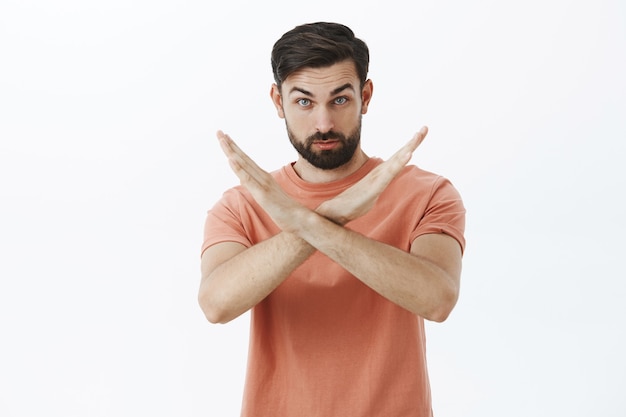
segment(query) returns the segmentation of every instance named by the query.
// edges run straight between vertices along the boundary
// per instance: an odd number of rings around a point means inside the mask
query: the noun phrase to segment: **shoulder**
[[[392,184],[399,189],[403,189],[406,192],[412,191],[423,196],[424,194],[432,196],[443,193],[460,198],[460,194],[450,180],[444,176],[418,167],[414,165],[409,165],[398,175]]]

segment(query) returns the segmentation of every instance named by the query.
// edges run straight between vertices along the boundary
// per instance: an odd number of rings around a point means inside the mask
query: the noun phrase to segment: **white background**
[[[445,324],[428,324],[429,357],[435,413],[438,417],[625,416],[626,404],[624,245],[626,126],[626,6],[621,1],[390,1],[244,2],[115,0],[111,1],[51,1],[3,0],[0,7],[0,406],[1,416],[238,416],[247,350],[247,314],[226,325],[210,325],[196,304],[204,213],[235,180],[216,143],[214,131],[227,130],[265,169],[272,170],[296,158],[268,96],[272,79],[269,57],[273,41],[297,24],[319,20],[347,23],[370,46],[374,98],[364,121],[363,147],[369,154],[386,158],[425,123],[431,132],[411,162],[449,177],[463,195],[467,209],[467,245],[460,303]]]

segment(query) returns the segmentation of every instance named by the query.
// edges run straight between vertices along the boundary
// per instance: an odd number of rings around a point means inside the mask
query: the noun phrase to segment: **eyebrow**
[[[353,87],[352,83],[347,83],[338,87],[331,91],[331,95],[335,95],[343,91],[344,90],[349,89],[353,91],[355,91],[354,87]],[[298,87],[293,87],[289,92],[290,95],[294,92],[299,92],[305,95],[310,97],[315,96],[310,92],[302,88]]]

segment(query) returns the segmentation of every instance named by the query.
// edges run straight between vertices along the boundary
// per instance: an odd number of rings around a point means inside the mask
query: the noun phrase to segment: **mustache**
[[[323,141],[331,139],[345,141],[345,136],[338,132],[330,131],[325,133],[317,132],[307,138],[307,143],[312,143],[315,141]]]

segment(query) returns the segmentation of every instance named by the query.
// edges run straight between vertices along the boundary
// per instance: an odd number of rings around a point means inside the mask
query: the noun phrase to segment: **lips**
[[[312,143],[321,150],[330,150],[336,148],[340,143],[340,141],[334,140],[328,140],[324,141],[316,141]]]

